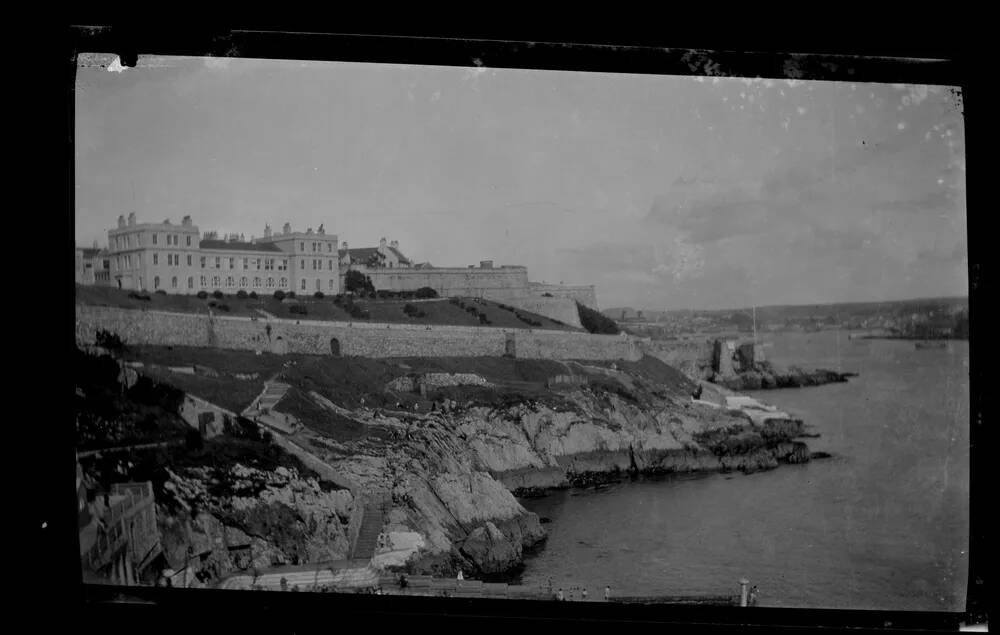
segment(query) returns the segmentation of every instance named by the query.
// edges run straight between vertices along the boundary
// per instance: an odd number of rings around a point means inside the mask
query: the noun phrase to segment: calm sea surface
[[[547,545],[528,559],[521,580],[527,584],[545,584],[551,577],[554,587],[587,587],[592,599],[607,585],[622,595],[735,593],[743,575],[759,588],[759,605],[791,607],[947,611],[964,611],[967,579],[969,492],[969,342],[949,342],[946,349],[917,350],[911,341],[849,340],[845,333],[831,332],[767,335],[769,359],[775,362],[861,373],[847,383],[808,388],[756,392],[752,395],[804,419],[821,438],[806,439],[812,450],[830,452],[835,458],[749,475],[734,474],[642,479],[601,490],[570,490],[522,502],[530,510],[550,519]]]

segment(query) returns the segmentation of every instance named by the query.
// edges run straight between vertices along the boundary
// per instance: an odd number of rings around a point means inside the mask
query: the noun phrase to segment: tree
[[[373,285],[369,277],[358,271],[354,270],[349,270],[345,276],[345,288],[348,292],[374,294],[375,290]]]
[[[591,333],[616,335],[621,332],[619,326],[611,319],[596,311],[577,302],[579,316],[581,323],[586,330]]]

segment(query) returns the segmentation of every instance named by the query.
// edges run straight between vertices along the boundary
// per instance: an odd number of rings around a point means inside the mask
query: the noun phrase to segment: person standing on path
[[[587,589],[585,588],[583,588],[582,593],[582,601],[587,601],[587,595],[588,597]]]
[[[606,586],[604,592],[604,597],[605,601],[609,601],[610,597],[610,586]]]
[[[560,588],[559,588],[556,596],[558,601],[564,601],[565,597],[562,589]]]

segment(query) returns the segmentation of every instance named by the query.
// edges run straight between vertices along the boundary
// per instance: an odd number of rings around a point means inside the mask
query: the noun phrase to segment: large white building
[[[149,291],[163,290],[169,293],[193,294],[200,291],[234,293],[240,290],[272,293],[276,290],[332,294],[340,293],[340,257],[336,234],[326,234],[322,224],[316,231],[294,232],[287,222],[281,233],[273,233],[268,225],[262,237],[247,241],[237,234],[221,238],[212,232],[201,235],[189,216],[185,216],[178,226],[166,220],[161,223],[137,223],[133,212],[127,218],[119,216],[117,227],[108,231],[109,282],[112,287]]]

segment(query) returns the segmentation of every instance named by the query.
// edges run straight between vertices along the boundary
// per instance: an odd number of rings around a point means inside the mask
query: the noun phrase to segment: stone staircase
[[[257,421],[286,434],[294,433],[298,426],[298,422],[290,415],[273,410],[290,388],[288,384],[272,380],[265,383],[262,393],[256,398],[254,402],[241,413],[244,417]]]
[[[383,493],[366,502],[364,509],[362,523],[351,554],[352,559],[370,560],[375,554],[378,543],[378,539],[382,531],[385,519],[391,506],[391,495]]]

